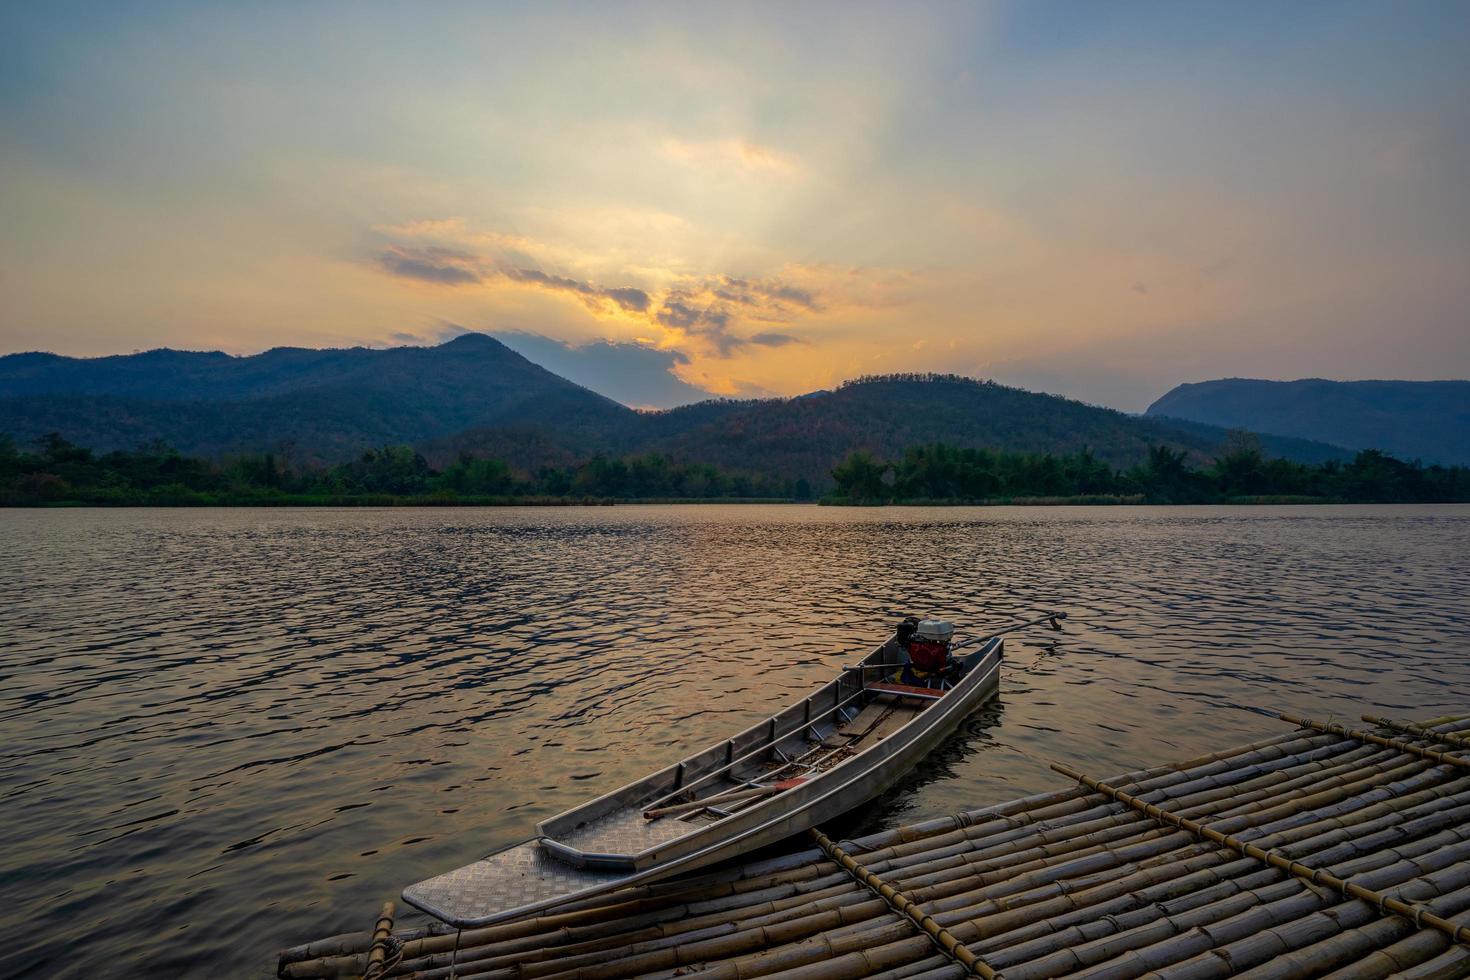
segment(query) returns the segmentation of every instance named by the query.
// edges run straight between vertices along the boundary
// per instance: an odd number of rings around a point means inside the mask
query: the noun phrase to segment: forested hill
[[[1035,453],[1066,454],[1088,448],[1099,458],[1121,466],[1142,460],[1151,445],[1166,444],[1204,458],[1220,449],[1229,433],[1213,427],[1183,428],[1064,398],[961,377],[938,375],[892,375],[848,382],[836,390],[788,400],[757,403],[744,413],[727,415],[694,429],[660,440],[656,448],[679,452],[695,445],[710,446],[716,465],[733,465],[736,454],[777,461],[797,472],[818,466],[856,446],[883,455],[895,455],[912,446],[934,442]],[[1301,440],[1265,438],[1262,446],[1271,454],[1313,463],[1348,455],[1336,447]],[[732,458],[727,461],[720,457],[725,446]]]
[[[642,415],[637,431],[622,446],[636,452],[656,452],[732,470],[807,479],[818,488],[829,486],[831,467],[855,449],[890,457],[913,445],[941,442],[958,447],[981,447],[1016,452],[1064,454],[1089,449],[1100,459],[1122,467],[1144,460],[1151,446],[1166,445],[1202,463],[1218,454],[1229,438],[1227,430],[1205,425],[1151,420],[1054,396],[956,376],[938,375],[893,375],[850,381],[834,391],[821,391],[790,399],[709,402]],[[465,453],[505,459],[529,469],[544,445],[527,445],[525,433],[489,428],[472,430],[426,446],[428,458],[442,463]],[[1268,454],[1310,464],[1352,455],[1337,447],[1291,438],[1261,437],[1260,446]],[[550,460],[564,466],[571,454]]]
[[[0,429],[25,444],[50,431],[99,450],[128,449],[158,438],[189,454],[220,456],[238,452],[272,450],[307,460],[330,461],[352,458],[374,444],[427,442],[475,426],[535,428],[555,419],[565,441],[593,452],[637,420],[636,412],[542,369],[494,339],[469,333],[436,347],[326,349],[279,348],[248,357],[164,349],[90,360],[35,353],[0,356]]]
[[[1178,386],[1149,406],[1147,416],[1165,421],[1171,417],[1222,426],[1321,440],[1353,449],[1380,449],[1400,457],[1449,464],[1470,464],[1470,381],[1338,381],[1312,379],[1284,382],[1232,378]]]
[[[830,468],[856,449],[891,457],[911,446],[936,442],[1017,452],[1064,454],[1088,448],[1099,458],[1120,467],[1140,462],[1153,445],[1166,445],[1202,463],[1218,453],[1228,434],[1213,426],[1140,418],[1062,398],[954,376],[906,375],[867,379],[796,398],[749,401],[712,401],[661,412],[638,413],[542,369],[488,336],[469,334],[434,348],[324,350],[278,349],[251,357],[163,350],[121,357],[84,360],[33,353],[0,358],[0,433],[9,432],[22,447],[49,432],[101,452],[162,440],[187,454],[218,458],[249,452],[271,452],[285,464],[335,463],[356,458],[369,448],[400,443],[418,448],[433,466],[447,466],[465,454],[502,460],[520,472],[575,466],[595,457],[658,452],[682,463],[712,464],[726,471],[830,485]],[[1262,447],[1270,454],[1312,463],[1350,455],[1334,447],[1291,439],[1265,438]]]

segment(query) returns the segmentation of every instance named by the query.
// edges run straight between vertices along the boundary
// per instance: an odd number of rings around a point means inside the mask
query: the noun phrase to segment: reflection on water
[[[1057,787],[1045,762],[1061,758],[1099,775],[1194,755],[1281,729],[1262,709],[1285,707],[1352,718],[1369,705],[1397,715],[1432,715],[1460,707],[1470,684],[1470,507],[843,510],[777,506],[498,510],[9,511],[0,514],[0,784],[5,827],[0,850],[1,973],[8,975],[271,975],[274,949],[332,932],[363,929],[400,886],[525,836],[536,821],[757,720],[877,641],[904,612],[930,614],[979,628],[1044,608],[1069,612],[1065,634],[1036,631],[1009,640],[1001,698],[861,819],[864,830]]]

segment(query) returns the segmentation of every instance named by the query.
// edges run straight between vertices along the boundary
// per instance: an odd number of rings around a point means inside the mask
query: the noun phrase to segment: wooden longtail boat
[[[401,895],[406,902],[450,924],[466,928],[486,925],[581,900],[621,886],[646,882],[703,867],[785,839],[854,809],[892,786],[997,691],[1004,642],[998,636],[987,639],[973,652],[955,656],[951,682],[941,689],[893,683],[908,649],[895,636],[809,695],[774,716],[677,763],[539,824],[536,837],[496,852],[472,864],[409,886]]]

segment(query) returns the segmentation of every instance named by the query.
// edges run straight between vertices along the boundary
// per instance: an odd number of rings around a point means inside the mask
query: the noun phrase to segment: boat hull
[[[655,881],[706,867],[787,839],[848,812],[891,788],[959,727],[964,720],[998,693],[1002,643],[997,637],[969,659],[971,666],[958,685],[889,737],[802,784],[748,810],[640,856],[643,867],[608,867],[591,860],[580,867],[554,856],[539,836],[504,849],[475,863],[405,888],[403,901],[450,924],[465,928],[483,926],[583,901],[616,888]],[[864,661],[881,662],[887,646],[879,648]],[[618,792],[602,799],[617,800]]]

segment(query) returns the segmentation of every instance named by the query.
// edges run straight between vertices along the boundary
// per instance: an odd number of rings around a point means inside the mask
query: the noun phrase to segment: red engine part
[[[931,673],[942,671],[949,664],[949,647],[947,643],[916,639],[910,639],[908,647],[909,660],[915,669]]]

